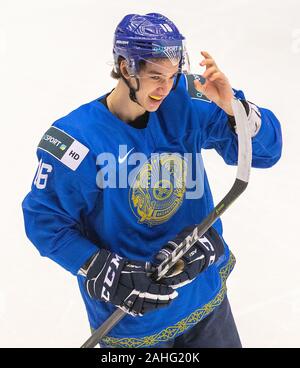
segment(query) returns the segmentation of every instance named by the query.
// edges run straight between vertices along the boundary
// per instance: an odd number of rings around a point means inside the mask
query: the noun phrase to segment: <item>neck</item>
[[[144,109],[138,104],[132,101],[129,96],[129,90],[123,80],[119,80],[117,86],[107,98],[107,103],[109,110],[121,120],[127,123],[136,120],[137,118],[145,113],[145,109]]]

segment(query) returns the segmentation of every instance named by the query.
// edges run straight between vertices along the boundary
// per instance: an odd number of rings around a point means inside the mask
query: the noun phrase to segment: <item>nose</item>
[[[161,80],[160,86],[158,88],[158,93],[162,95],[167,95],[172,87],[173,83],[173,81],[169,81],[165,79],[162,82]]]

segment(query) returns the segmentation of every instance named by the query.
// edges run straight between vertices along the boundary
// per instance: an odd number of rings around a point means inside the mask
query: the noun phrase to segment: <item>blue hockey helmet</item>
[[[126,15],[118,25],[115,31],[113,51],[114,59],[114,68],[115,72],[119,72],[119,57],[126,58],[129,74],[133,76],[138,75],[140,63],[143,60],[148,61],[152,58],[168,58],[173,65],[179,65],[178,73],[182,73],[189,65],[188,56],[186,51],[184,42],[185,38],[179,31],[175,24],[166,17],[157,13],[149,13],[145,15],[132,14]]]

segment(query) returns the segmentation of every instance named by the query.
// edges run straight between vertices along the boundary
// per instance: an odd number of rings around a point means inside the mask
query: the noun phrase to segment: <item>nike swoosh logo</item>
[[[133,148],[128,152],[127,153],[127,154],[121,158],[119,155],[118,160],[119,164],[123,163],[126,159],[128,155],[129,155],[132,150],[134,150],[134,148]]]

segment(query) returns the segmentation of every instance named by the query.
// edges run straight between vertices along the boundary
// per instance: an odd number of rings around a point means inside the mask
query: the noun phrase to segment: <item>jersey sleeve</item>
[[[196,75],[189,75],[185,77],[187,91],[192,101],[193,111],[195,115],[196,124],[201,128],[201,146],[205,149],[215,149],[222,157],[227,164],[236,165],[238,156],[238,144],[237,135],[229,123],[227,114],[213,102],[209,100],[195,89],[193,81],[200,76]],[[252,162],[252,167],[265,168],[273,166],[281,157],[282,143],[282,137],[280,123],[274,114],[269,110],[258,106],[261,116],[261,127],[257,134],[252,139],[252,149],[253,153]],[[245,100],[245,96],[243,92],[238,90],[233,90],[236,98]]]
[[[32,184],[31,190],[25,198],[22,204],[26,233],[28,237],[42,255],[50,258],[75,275],[80,268],[92,254],[99,250],[98,246],[89,240],[83,226],[86,216],[94,207],[100,193],[96,185],[89,181],[87,173],[95,170],[94,160],[88,148],[72,137],[52,126],[43,137],[37,150],[39,165]]]

